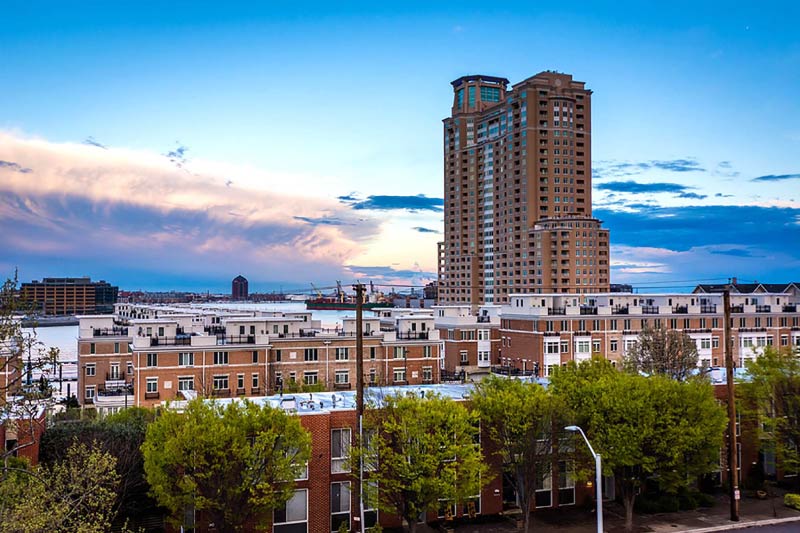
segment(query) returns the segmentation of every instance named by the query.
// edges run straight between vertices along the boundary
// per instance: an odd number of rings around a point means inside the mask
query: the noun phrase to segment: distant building
[[[248,300],[248,280],[240,275],[233,279],[232,283],[232,287],[231,296],[233,300]]]
[[[628,284],[610,284],[610,288],[609,292],[616,293],[632,293],[633,289],[632,285]]]
[[[113,313],[114,305],[117,301],[119,288],[103,280],[94,282],[88,277],[78,278],[45,278],[41,281],[33,281],[29,283],[22,283],[20,289],[21,298],[33,307],[32,311],[47,315],[65,315]]]

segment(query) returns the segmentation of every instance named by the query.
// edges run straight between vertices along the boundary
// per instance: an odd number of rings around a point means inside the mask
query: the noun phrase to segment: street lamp
[[[595,453],[588,439],[582,429],[577,426],[571,425],[564,428],[565,430],[573,432],[579,432],[584,439],[595,461],[596,473],[596,484],[597,490],[596,494],[597,508],[597,533],[603,533],[603,522],[602,499],[602,478],[601,457],[599,454]]]

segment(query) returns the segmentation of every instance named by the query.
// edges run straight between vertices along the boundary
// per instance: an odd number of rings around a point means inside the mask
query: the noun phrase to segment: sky
[[[800,281],[800,33],[796,29],[800,8],[796,2],[573,2],[563,6],[534,2],[165,2],[58,2],[4,1],[0,56],[0,272],[9,275],[17,268],[22,281],[49,276],[92,276],[130,289],[226,291],[237,273],[249,278],[251,291],[289,290],[356,280],[417,285],[436,278],[436,242],[442,239],[443,172],[442,123],[452,105],[451,81],[465,74],[501,75],[516,83],[546,69],[569,73],[592,89],[593,212],[611,231],[612,282],[679,290],[699,280]]]

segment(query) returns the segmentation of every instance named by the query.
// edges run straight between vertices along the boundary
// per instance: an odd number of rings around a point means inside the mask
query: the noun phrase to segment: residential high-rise
[[[508,303],[511,293],[593,293],[609,291],[609,236],[599,220],[592,218],[591,193],[591,91],[567,74],[546,71],[508,88],[508,79],[481,75],[465,76],[453,81],[454,97],[451,116],[444,120],[444,240],[439,249],[439,292],[441,304]]]
[[[78,278],[43,278],[42,281],[34,280],[29,283],[21,283],[20,292],[22,300],[32,307],[32,311],[46,315],[65,315],[107,313],[112,313],[118,297],[118,286],[113,286],[104,280],[93,282],[88,276]]]
[[[232,285],[231,298],[234,300],[248,300],[248,281],[244,276],[239,275],[232,280]]]

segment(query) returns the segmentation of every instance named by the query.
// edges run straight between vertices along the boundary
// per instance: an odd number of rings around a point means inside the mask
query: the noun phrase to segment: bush
[[[697,503],[701,507],[712,507],[716,504],[716,500],[713,495],[701,492],[696,494]]]
[[[635,508],[637,512],[648,514],[671,512],[675,512],[681,509],[680,501],[678,496],[671,494],[663,494],[659,495],[651,494],[649,495],[643,495],[637,498],[635,504]]]
[[[787,493],[784,498],[784,504],[789,507],[800,511],[800,494]]]
[[[692,510],[696,509],[699,505],[697,499],[697,493],[690,491],[684,491],[678,495],[679,505],[679,510]]]

